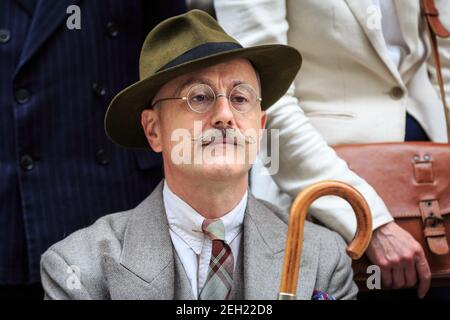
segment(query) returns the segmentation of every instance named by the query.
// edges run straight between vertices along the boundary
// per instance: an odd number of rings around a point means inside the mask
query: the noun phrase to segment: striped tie
[[[202,230],[212,241],[212,252],[206,281],[204,286],[200,293],[199,298],[201,300],[225,300],[229,299],[233,281],[233,275],[234,261],[230,246],[225,243],[225,229],[222,220],[205,219],[202,225]]]

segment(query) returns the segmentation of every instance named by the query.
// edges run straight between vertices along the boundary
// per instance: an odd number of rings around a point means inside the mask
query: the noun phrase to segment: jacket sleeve
[[[356,299],[358,291],[358,289],[353,279],[352,265],[352,261],[350,257],[346,254],[345,248],[345,244],[342,238],[338,235],[334,233],[334,237],[336,249],[335,251],[338,255],[337,262],[333,271],[330,278],[326,292],[331,295],[338,300],[349,300]]]
[[[56,252],[50,249],[43,254],[41,261],[41,279],[45,294],[44,300],[88,300],[92,299],[87,289],[83,286],[82,279],[82,275],[79,269],[75,266],[69,264]]]
[[[303,188],[322,180],[338,180],[351,184],[364,195],[372,211],[374,229],[393,220],[385,204],[370,185],[350,170],[344,161],[340,159],[319,133],[311,124],[305,115],[297,98],[294,94],[294,83],[285,95],[267,111],[268,115],[267,129],[278,129],[279,141],[279,170],[272,177],[280,189],[294,198]],[[245,46],[274,43],[288,44],[288,39],[287,33],[289,26],[286,16],[286,5],[285,0],[215,0],[215,7],[218,20],[224,29],[238,40]],[[350,206],[343,200],[332,196],[315,201],[311,209],[312,215],[330,228],[338,232],[348,241],[352,239],[356,229],[356,220]]]
[[[442,73],[444,81],[445,92],[448,109],[450,106],[450,38],[438,38],[439,54],[441,65]],[[436,5],[439,11],[440,20],[446,29],[450,31],[450,7],[447,0],[437,0]],[[440,90],[437,78],[436,70],[434,62],[432,55],[431,54],[427,62],[428,62],[428,69],[433,76],[432,79],[433,84],[440,96]],[[450,116],[450,109],[447,110],[447,112]],[[447,126],[450,126],[450,123],[447,123]],[[431,46],[430,49],[431,52]]]

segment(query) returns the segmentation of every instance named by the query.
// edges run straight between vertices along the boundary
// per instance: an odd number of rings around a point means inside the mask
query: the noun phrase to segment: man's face
[[[204,177],[215,180],[246,175],[259,149],[260,135],[260,129],[265,128],[266,114],[261,110],[260,101],[248,101],[254,105],[248,112],[243,113],[234,109],[228,98],[231,92],[234,106],[238,106],[247,97],[252,96],[244,89],[253,88],[256,98],[261,96],[259,82],[255,71],[249,61],[244,59],[236,59],[195,72],[175,78],[161,88],[153,101],[166,98],[190,96],[190,104],[195,108],[197,103],[204,104],[205,99],[211,102],[211,107],[202,113],[193,111],[187,101],[179,99],[161,101],[151,110],[145,110],[142,114],[142,124],[148,140],[153,150],[163,154],[165,173],[175,176],[179,174],[200,179]],[[206,94],[210,87],[217,99]]]

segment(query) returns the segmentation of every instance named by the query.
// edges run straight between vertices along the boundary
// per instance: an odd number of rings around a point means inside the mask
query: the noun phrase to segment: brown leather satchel
[[[366,180],[377,192],[385,202],[397,224],[409,232],[423,247],[432,272],[432,286],[450,285],[450,145],[428,142],[404,142],[402,143],[382,143],[372,144],[342,145],[334,147],[338,155],[347,162],[350,168]],[[427,21],[431,41],[432,53],[436,68],[441,95],[448,124],[448,110],[445,99],[444,83],[442,75],[436,37],[450,37],[450,32],[445,29],[439,19],[439,14],[435,6],[434,0],[421,0],[422,14]],[[355,279],[361,290],[367,290],[366,279],[371,275],[366,273],[370,263],[366,256],[353,263]],[[447,128],[449,135],[450,141],[450,128]]]

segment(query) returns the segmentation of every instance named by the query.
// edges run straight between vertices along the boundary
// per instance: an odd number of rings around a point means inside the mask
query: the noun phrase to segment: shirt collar
[[[206,219],[184,201],[170,190],[168,184],[164,180],[163,198],[165,209],[170,229],[174,232],[187,244],[188,244],[198,256],[201,252],[205,236],[203,233],[201,227],[204,219]],[[240,202],[228,213],[221,217],[225,227],[225,238],[228,245],[241,232],[243,223],[245,210],[247,205],[248,191],[246,191]]]

